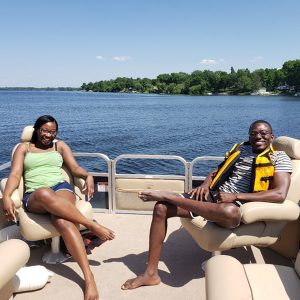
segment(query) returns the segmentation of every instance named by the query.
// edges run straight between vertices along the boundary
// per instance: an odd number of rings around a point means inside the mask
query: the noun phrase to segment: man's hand
[[[189,193],[191,196],[191,198],[194,198],[199,201],[207,200],[209,196],[209,186],[205,184],[201,184],[199,187],[192,189]]]
[[[218,203],[233,203],[233,202],[237,201],[237,194],[235,193],[229,193],[223,192],[219,192],[218,195],[217,199],[216,199]]]

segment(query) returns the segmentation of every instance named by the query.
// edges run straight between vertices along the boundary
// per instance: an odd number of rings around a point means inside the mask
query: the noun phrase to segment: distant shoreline
[[[286,94],[282,92],[280,93],[254,93],[250,94],[244,93],[236,94],[224,93],[217,93],[213,94],[213,93],[201,95],[172,94],[154,93],[143,92],[127,91],[110,92],[96,91],[87,91],[80,88],[65,87],[53,88],[48,88],[50,87],[45,88],[23,87],[0,87],[0,92],[3,91],[24,91],[22,92],[31,91],[76,91],[86,93],[110,93],[131,94],[143,94],[164,95],[174,95],[197,96],[261,96],[265,97],[272,96],[294,96],[294,95],[286,93]]]
[[[0,87],[0,91],[33,91],[37,90],[38,91],[80,91],[82,90],[79,86],[78,88],[72,87],[44,87],[40,88],[32,87]]]

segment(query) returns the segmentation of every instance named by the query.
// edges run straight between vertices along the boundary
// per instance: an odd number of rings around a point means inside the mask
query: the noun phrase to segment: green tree
[[[201,84],[191,86],[189,89],[189,95],[193,95],[195,96],[200,95],[204,95],[206,92],[206,84],[203,80],[202,82],[199,83]]]
[[[118,77],[113,80],[100,81],[96,82],[83,83],[81,89],[86,91],[117,92],[128,92],[137,91],[143,93],[158,93],[179,94],[204,95],[210,92],[214,93],[227,92],[235,94],[248,94],[261,88],[264,87],[269,91],[275,91],[279,85],[287,84],[291,87],[294,87],[296,91],[300,91],[300,60],[293,60],[284,63],[282,69],[260,69],[256,70],[251,73],[248,69],[240,69],[236,71],[232,66],[230,72],[218,71],[215,72],[207,70],[202,71],[197,70],[189,74],[182,72],[167,74],[160,74],[154,79],[142,78],[132,79],[134,78]]]
[[[162,74],[157,76],[157,81],[161,82],[162,83],[170,84],[172,81],[172,76],[169,74]]]
[[[235,79],[233,87],[233,93],[235,94],[246,93],[250,93],[252,90],[252,82],[250,76],[250,71],[247,69],[240,69],[236,72],[235,77]]]
[[[284,74],[286,79],[286,83],[291,87],[293,86],[294,87],[296,92],[300,91],[300,60],[298,59],[296,60],[292,60],[288,61],[283,64],[282,70]]]

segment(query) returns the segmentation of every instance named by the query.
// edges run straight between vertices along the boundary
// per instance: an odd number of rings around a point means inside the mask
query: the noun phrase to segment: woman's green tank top
[[[54,150],[55,151],[39,153],[27,152],[25,156],[24,163],[24,172],[25,192],[30,192],[34,191],[39,188],[44,187],[51,187],[64,180],[61,169],[63,163],[63,159],[60,153]]]

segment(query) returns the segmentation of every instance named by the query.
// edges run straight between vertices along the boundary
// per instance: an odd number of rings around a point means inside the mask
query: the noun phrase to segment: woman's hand
[[[86,188],[86,193],[88,197],[88,201],[91,201],[89,200],[93,197],[94,191],[94,181],[93,176],[89,174],[86,178],[85,180]]]
[[[12,200],[11,197],[6,196],[6,198],[4,195],[3,200],[3,212],[5,217],[8,221],[12,221],[16,223],[17,222],[16,213],[16,209],[15,204]]]

